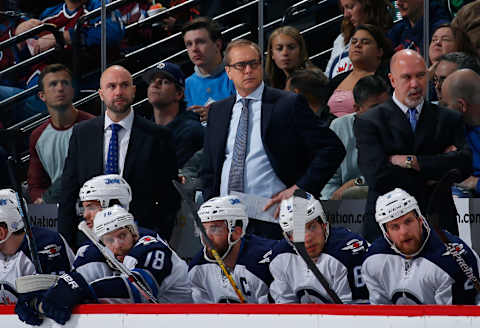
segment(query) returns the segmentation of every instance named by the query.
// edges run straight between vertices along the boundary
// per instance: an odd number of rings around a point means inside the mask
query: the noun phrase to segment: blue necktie
[[[119,157],[118,132],[123,127],[118,124],[111,124],[110,127],[112,132],[109,144],[107,159],[105,170],[105,174],[119,174],[119,167],[118,163]]]
[[[247,146],[248,130],[249,105],[250,99],[242,98],[242,102],[243,106],[238,125],[237,130],[234,146],[231,166],[229,174],[228,187],[228,194],[232,191],[244,192],[244,171],[246,155]]]
[[[413,131],[415,132],[415,130],[417,122],[416,114],[417,112],[416,108],[410,108],[408,111],[409,117],[409,121]]]

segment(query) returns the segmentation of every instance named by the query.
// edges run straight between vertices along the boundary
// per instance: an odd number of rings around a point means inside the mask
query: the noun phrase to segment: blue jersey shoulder
[[[58,273],[70,271],[70,264],[66,247],[67,247],[64,241],[58,233],[41,227],[32,227],[33,236],[37,244],[37,252],[42,267],[43,273]],[[30,253],[27,240],[25,236],[20,248],[27,256],[31,261],[31,253]]]
[[[89,263],[96,262],[106,262],[105,258],[98,248],[93,245],[93,244],[94,243],[81,246],[78,251],[73,264],[73,268],[78,268]]]
[[[362,263],[365,254],[368,248],[368,243],[363,237],[344,228],[338,227],[331,227],[329,236],[325,246],[324,253],[328,254],[335,258],[347,267],[351,267],[353,265],[357,265]]]

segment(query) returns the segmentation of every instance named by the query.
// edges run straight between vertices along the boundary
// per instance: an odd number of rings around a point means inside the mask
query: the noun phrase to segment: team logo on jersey
[[[0,199],[0,206],[4,206],[7,205],[7,199]]]
[[[237,198],[231,198],[233,199],[229,199],[229,200],[231,204],[231,205],[240,204],[240,200]]]
[[[262,260],[261,260],[257,263],[261,264],[268,263],[270,262],[270,260],[269,256],[272,255],[272,250],[270,250],[265,254],[263,255]]]
[[[106,178],[105,180],[105,184],[118,184],[122,183],[120,181],[120,179],[116,178]]]
[[[343,247],[342,250],[347,250],[345,251],[351,250],[354,254],[365,250],[364,241],[356,239],[352,239],[345,244],[348,246]]]
[[[142,244],[146,246],[153,243],[157,242],[157,239],[151,236],[145,236],[141,238],[138,243]]]
[[[456,255],[456,254],[460,255],[464,253],[465,253],[464,245],[460,243],[448,243],[447,251],[442,254],[442,256],[450,255],[451,253],[448,249],[454,250],[452,255]]]
[[[61,245],[51,244],[46,246],[45,245],[44,249],[38,252],[39,254],[43,254],[48,255],[48,258],[52,258],[56,257],[60,255]]]
[[[14,287],[7,281],[0,281],[0,304],[4,304],[7,305],[11,304],[15,304],[17,300],[18,294]]]

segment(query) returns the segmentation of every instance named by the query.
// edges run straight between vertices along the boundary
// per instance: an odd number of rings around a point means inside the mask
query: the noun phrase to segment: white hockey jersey
[[[422,252],[413,258],[407,259],[394,251],[383,237],[379,239],[370,247],[362,267],[363,276],[366,282],[372,304],[476,304],[476,292],[471,281],[467,279],[437,234],[432,230],[427,242]],[[455,236],[445,232],[451,243],[472,269],[475,276],[478,277],[479,271],[479,262],[477,254],[468,247],[462,240]]]
[[[367,249],[367,243],[361,236],[343,228],[331,228],[329,237],[322,252],[315,263],[328,282],[330,287],[344,303],[363,302],[368,299],[368,293],[364,281],[361,276],[361,265]],[[292,245],[284,240],[273,249],[273,258],[270,264],[270,270],[274,279],[270,287],[270,293],[275,303],[333,303],[326,291],[314,275],[308,268],[301,256],[297,254]]]
[[[124,259],[123,264],[142,280],[143,284],[149,288],[154,296],[162,303],[192,303],[190,282],[188,278],[188,268],[186,264],[166,243],[151,236],[142,236]],[[110,267],[104,257],[96,247],[91,245],[84,245],[78,252],[74,264],[75,270],[81,274],[91,286],[100,302],[105,303],[144,303],[148,302],[132,284],[128,281],[126,277]]]
[[[268,267],[273,246],[279,242],[247,234],[241,240],[239,255],[232,273],[231,274],[235,282],[245,297],[247,303],[270,303],[269,286],[272,280]],[[205,260],[202,249],[195,257],[190,264],[189,275],[192,285],[192,296],[195,303],[239,303],[240,301],[233,288],[217,263],[213,263]]]
[[[44,274],[53,274],[58,275],[70,271],[74,257],[72,250],[61,235],[53,231],[47,229],[36,227],[32,227],[32,232],[37,245],[38,256]],[[26,237],[15,254],[11,256],[6,256],[0,253],[0,304],[11,304],[16,303],[18,294],[15,288],[15,280],[19,277],[28,275],[32,275],[37,273],[33,264]]]

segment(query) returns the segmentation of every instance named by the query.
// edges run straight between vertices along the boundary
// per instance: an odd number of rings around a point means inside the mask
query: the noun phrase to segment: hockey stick
[[[231,275],[226,268],[224,263],[214,246],[213,243],[207,235],[202,223],[197,213],[195,205],[188,197],[185,191],[183,185],[173,179],[172,182],[175,188],[179,193],[182,199],[184,200],[188,210],[192,216],[197,227],[202,235],[203,239],[210,249],[210,251],[215,260],[220,267],[222,271],[228,279],[232,287],[239,298],[241,303],[246,303],[245,297],[237,286]]]
[[[38,256],[38,252],[37,246],[32,230],[29,219],[26,214],[26,206],[24,201],[23,192],[21,187],[15,174],[15,159],[10,155],[7,161],[8,165],[8,169],[11,182],[13,183],[16,194],[18,205],[24,226],[26,234],[27,243],[32,257],[32,261],[34,265],[37,274],[42,274],[43,272],[40,261]]]
[[[109,260],[119,271],[127,276],[128,281],[132,283],[142,295],[142,296],[152,303],[160,303],[153,295],[149,289],[122,263],[118,260],[110,250],[99,242],[94,234],[88,227],[85,221],[81,221],[79,225],[78,224],[78,229],[83,232],[92,243],[97,247],[107,260]]]
[[[462,179],[459,169],[454,169],[447,172],[438,183],[430,197],[426,215],[428,221],[434,229],[441,239],[450,255],[451,255],[466,277],[471,280],[477,292],[480,292],[480,281],[475,275],[473,270],[455,248],[451,243],[444,231],[445,230],[440,229],[439,219],[439,211],[436,204],[443,204],[442,196],[445,197],[452,197],[451,190],[451,186],[456,182]]]
[[[335,292],[330,288],[329,283],[312,260],[308,254],[305,247],[305,225],[306,223],[304,219],[298,219],[294,217],[293,239],[293,243],[298,253],[304,261],[309,269],[314,275],[326,291],[335,304],[340,304],[344,304],[343,303]],[[296,189],[293,196],[298,197],[296,201],[306,201],[307,195],[304,190]]]

